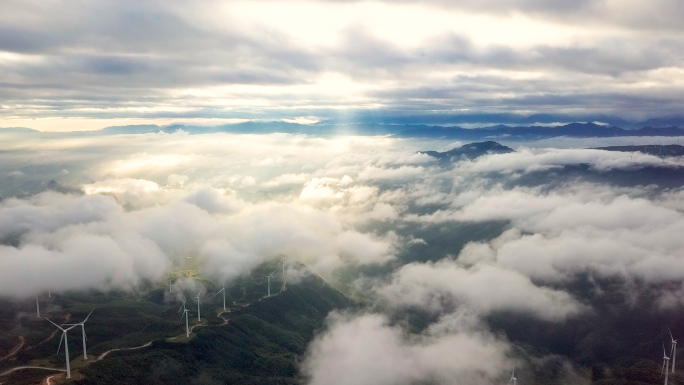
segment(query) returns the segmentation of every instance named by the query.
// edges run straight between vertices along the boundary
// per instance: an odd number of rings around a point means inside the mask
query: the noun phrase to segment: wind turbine
[[[185,301],[184,299],[182,307],[179,309],[179,313],[182,309],[183,313],[183,315],[182,315],[180,320],[179,323],[182,322],[183,318],[184,317],[185,317],[186,323],[186,338],[189,338],[189,331],[188,318],[188,314],[189,310],[186,309],[185,305]]]
[[[665,376],[664,385],[668,385],[669,371],[669,362],[670,358],[666,355],[664,344],[663,345],[663,355],[664,353],[663,362],[663,366],[661,372],[661,378],[664,372]]]
[[[284,258],[281,258],[282,272],[282,281],[283,279],[281,291],[284,291],[286,287],[286,283],[285,268],[285,261],[286,257],[282,257]]]
[[[84,326],[85,323],[88,319],[94,310],[94,308],[93,308],[86,318],[81,322],[80,323],[72,324],[64,324],[65,326],[69,326],[73,325],[74,326],[78,326],[80,325],[82,329],[82,334],[83,354],[83,360],[88,360],[86,346],[86,340],[87,340],[85,331]]]
[[[40,318],[40,310],[38,298],[38,297],[37,293],[35,298],[36,300],[37,316],[37,318]]]
[[[671,343],[672,367],[672,371],[673,375],[675,373],[676,353],[677,340],[674,339],[672,335],[671,330],[668,329],[671,337]]]
[[[219,293],[223,292],[223,308],[224,312],[226,310],[225,299],[225,286],[223,285],[221,290],[218,291],[214,296],[218,295]]]
[[[514,367],[512,371],[511,377],[508,384],[511,384],[516,385],[517,383],[517,379],[514,375],[515,369]]]
[[[276,273],[279,269],[280,268],[276,268],[271,274],[267,276],[268,280],[268,292],[267,297],[270,297],[271,295],[271,276]]]
[[[198,321],[201,321],[200,308],[200,296],[204,288],[204,286],[202,286],[199,291],[197,296],[193,298],[197,300],[198,314]]]
[[[60,343],[58,348],[57,353],[58,354],[61,347],[62,341],[64,341],[65,348],[66,370],[66,378],[69,379],[71,378],[70,368],[69,353],[68,347],[67,332],[77,326],[75,325],[65,329],[46,318],[46,319],[55,326],[62,331],[62,336],[60,340]]]

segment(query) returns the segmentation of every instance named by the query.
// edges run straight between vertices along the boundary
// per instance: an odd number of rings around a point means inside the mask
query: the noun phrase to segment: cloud
[[[288,283],[295,284],[303,272],[292,267],[301,262],[337,287],[351,287],[369,306],[357,314],[335,313],[315,338],[302,365],[302,373],[310,383],[500,383],[526,349],[513,349],[503,336],[515,341],[528,329],[549,339],[570,325],[602,319],[606,301],[619,313],[647,301],[651,312],[680,310],[684,266],[680,235],[684,230],[682,187],[673,181],[671,189],[634,183],[614,185],[611,174],[657,170],[654,180],[659,184],[680,167],[681,159],[662,160],[644,155],[575,148],[556,149],[549,141],[516,146],[516,154],[488,156],[446,165],[417,152],[452,145],[452,140],[379,137],[316,137],[289,134],[243,135],[221,133],[196,135],[181,132],[134,135],[83,134],[22,136],[5,141],[0,161],[5,170],[22,170],[23,178],[0,177],[0,287],[4,296],[24,298],[44,291],[133,289],[152,284],[168,286],[168,274],[191,267],[200,275],[227,285],[266,261],[286,254]],[[62,194],[44,190],[51,179],[80,193]],[[560,147],[591,146],[590,140],[556,140]],[[174,286],[187,291],[198,290],[197,281],[178,279]],[[603,138],[600,145],[623,144],[625,138]],[[577,333],[581,351],[589,337]],[[566,179],[564,169],[580,170]],[[557,345],[532,346],[557,351]],[[400,321],[409,313],[413,317],[410,324]],[[487,332],[489,325],[497,330],[496,336]]]
[[[434,381],[444,384],[489,384],[503,375],[513,365],[506,356],[509,348],[507,343],[481,330],[473,330],[476,321],[466,313],[456,314],[443,318],[420,335],[409,335],[400,325],[391,325],[386,316],[379,314],[362,314],[358,315],[334,313],[329,317],[327,327],[309,346],[302,370],[311,385],[326,384],[340,385],[353,384],[411,384],[423,381]]]
[[[207,188],[199,189],[187,196],[186,201],[195,205],[212,214],[216,213],[229,214],[235,213],[244,207],[244,203],[222,190]]]
[[[213,1],[161,3],[123,3],[109,0],[83,5],[8,1],[4,4],[7,15],[22,15],[21,23],[10,17],[0,17],[0,102],[0,127],[28,126],[50,130],[71,130],[126,123],[126,119],[163,124],[186,120],[267,119],[310,122],[373,111],[427,112],[448,114],[465,109],[475,112],[568,113],[610,113],[637,118],[647,115],[677,113],[682,100],[681,27],[676,15],[683,13],[678,0],[609,2],[596,0],[557,4],[549,1],[370,2],[348,1],[302,2],[269,1],[224,3]],[[79,28],[73,27],[73,18],[79,18]]]
[[[565,292],[537,286],[525,276],[515,271],[484,264],[466,268],[449,259],[434,263],[405,265],[393,274],[389,283],[377,288],[378,294],[392,306],[416,307],[432,311],[441,312],[452,307],[463,306],[484,315],[497,311],[515,311],[533,314],[543,319],[552,320],[560,320],[585,310],[581,304]]]
[[[270,180],[264,183],[263,186],[272,188],[291,185],[302,185],[309,179],[309,175],[305,173],[300,173],[298,174],[284,174]]]
[[[59,241],[56,248],[48,245],[31,244],[23,245],[18,248],[0,245],[0,250],[3,256],[0,260],[0,267],[7,273],[3,274],[1,288],[4,295],[19,296],[26,296],[50,290],[54,292],[70,290],[97,289],[105,291],[112,289],[136,289],[145,279],[156,280],[161,279],[170,262],[156,244],[133,233],[122,233],[112,235],[82,234],[71,234]]]
[[[381,311],[393,314],[420,308],[439,318],[459,307],[485,319],[510,312],[544,323],[560,324],[574,317],[593,314],[595,304],[572,289],[582,277],[591,276],[590,286],[608,280],[619,282],[619,289],[636,297],[656,293],[654,302],[661,308],[676,307],[682,276],[682,246],[676,242],[683,226],[680,191],[638,186],[617,187],[600,178],[615,170],[639,170],[642,166],[674,171],[680,159],[665,163],[652,157],[595,150],[546,148],[543,144],[518,148],[516,154],[487,156],[446,166],[415,151],[439,148],[452,142],[432,139],[410,140],[381,137],[347,137],[321,138],[287,134],[253,135],[217,134],[196,135],[178,134],[44,136],[39,140],[14,139],[6,142],[0,161],[9,170],[23,170],[22,185],[0,185],[0,239],[5,270],[26,267],[15,274],[27,281],[20,284],[8,276],[7,296],[26,296],[45,290],[132,288],[145,282],[167,285],[163,279],[190,259],[195,270],[215,281],[229,283],[265,261],[281,255],[305,264],[335,284],[348,284],[363,275],[356,291]],[[90,258],[102,258],[102,268],[82,280],[54,266],[90,266]],[[51,178],[68,187],[83,187],[84,195],[37,193]],[[547,167],[553,168],[531,188],[517,181]],[[573,179],[559,180],[563,168],[588,163]],[[80,242],[92,248],[105,247],[111,251],[93,257],[89,249],[76,247]],[[6,186],[22,186],[27,192],[15,195]],[[255,184],[241,183],[249,175]]]
[[[80,196],[47,192],[24,200],[12,198],[0,202],[0,239],[4,240],[1,262],[6,268],[4,295],[24,296],[45,290],[57,291],[90,288],[105,289],[114,288],[132,289],[145,281],[158,282],[160,278],[182,265],[187,257],[197,258],[197,267],[202,273],[225,281],[247,273],[255,266],[277,255],[287,255],[325,275],[342,266],[383,263],[394,258],[396,237],[388,236],[381,237],[348,229],[332,215],[306,206],[271,203],[249,206],[244,202],[214,189],[204,188],[190,191],[167,203],[126,209],[113,198],[98,193]],[[71,269],[84,272],[68,276]],[[108,249],[105,253],[94,252],[98,248]]]
[[[553,148],[541,149],[531,149],[523,148],[514,153],[487,155],[470,162],[463,162],[457,165],[459,171],[483,173],[484,172],[512,172],[519,171],[528,172],[556,168],[566,165],[581,164],[588,164],[599,171],[605,171],[613,169],[629,169],[649,166],[670,168],[684,166],[681,159],[675,158],[664,160],[658,157],[638,152],[624,152],[589,149],[557,149]]]

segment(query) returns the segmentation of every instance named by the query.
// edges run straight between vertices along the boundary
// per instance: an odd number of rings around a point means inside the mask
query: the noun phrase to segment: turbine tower
[[[661,378],[663,374],[665,375],[664,384],[664,385],[668,385],[669,371],[669,362],[670,358],[666,355],[664,344],[663,345],[663,355],[664,353],[663,360],[663,364],[661,372]]]
[[[284,258],[281,258],[282,272],[282,286],[281,291],[284,291],[286,287],[286,283],[285,268],[285,261],[286,257],[282,257]]]
[[[516,385],[517,383],[517,379],[514,374],[515,370],[515,368],[513,368],[512,372],[511,377],[508,384],[509,384],[513,383],[511,384]]]
[[[221,290],[218,291],[214,296],[218,295],[219,293],[223,292],[223,308],[224,312],[226,310],[225,299],[225,286],[223,285]]]
[[[198,315],[198,321],[201,321],[200,308],[200,296],[204,288],[204,286],[202,286],[199,291],[197,296],[193,298],[197,300]]]
[[[37,318],[40,318],[40,310],[38,298],[38,296],[37,294],[35,298],[36,300],[37,316]]]
[[[66,370],[66,378],[69,379],[71,378],[70,368],[69,353],[68,347],[67,332],[77,326],[75,325],[65,329],[46,318],[52,324],[62,331],[62,336],[60,340],[60,343],[58,348],[57,353],[58,354],[61,347],[62,341],[64,341],[65,348]]]
[[[87,340],[85,331],[84,326],[85,323],[88,319],[94,310],[94,307],[91,311],[83,321],[79,323],[73,324],[62,324],[65,326],[78,326],[80,325],[82,329],[82,334],[83,354],[83,360],[88,360],[86,346],[86,340]]]
[[[180,320],[179,323],[182,322],[183,318],[184,317],[185,317],[186,323],[186,338],[189,338],[189,333],[188,314],[189,310],[186,309],[185,305],[185,301],[184,299],[182,307],[179,309],[179,313],[182,309],[183,313],[183,315],[182,315]]]
[[[267,297],[270,297],[271,295],[271,276],[276,273],[279,269],[280,268],[276,268],[272,273],[267,276],[268,282],[268,292]]]
[[[671,337],[671,348],[672,364],[672,368],[671,373],[675,374],[676,354],[677,340],[674,339],[672,335],[671,330],[668,329]]]

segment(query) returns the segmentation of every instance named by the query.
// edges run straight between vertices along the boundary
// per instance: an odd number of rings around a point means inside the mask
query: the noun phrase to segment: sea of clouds
[[[490,383],[504,377],[517,362],[505,335],[491,333],[482,319],[500,311],[516,312],[552,323],[592,312],[591,304],[568,288],[579,276],[618,280],[638,297],[637,285],[655,296],[658,309],[683,307],[684,277],[684,190],[641,185],[621,186],[584,179],[559,180],[554,171],[569,165],[585,164],[593,174],[647,167],[671,170],[684,166],[683,158],[662,159],[649,155],[585,149],[591,143],[574,140],[575,148],[542,144],[512,144],[517,152],[445,164],[417,151],[456,147],[462,143],[377,137],[320,138],[283,134],[261,135],[210,134],[193,136],[182,132],[171,134],[115,135],[52,135],[41,138],[6,135],[0,159],[0,294],[21,299],[48,291],[134,289],[144,284],[161,282],[191,257],[202,274],[227,284],[275,256],[284,255],[306,265],[338,287],[351,287],[371,305],[359,313],[333,313],[310,347],[301,369],[312,384],[409,384],[427,380],[437,383]],[[420,228],[444,239],[455,236],[448,231],[452,223],[502,223],[502,230],[487,239],[468,242],[464,247],[439,249],[437,257],[426,261],[419,253],[429,242],[405,229]],[[393,316],[408,308],[435,315],[433,324],[414,334]],[[515,183],[533,172],[545,176],[535,184]],[[365,266],[383,267],[385,274],[363,274]],[[45,189],[49,180],[57,180],[62,192]],[[342,270],[362,272],[357,276],[342,275]],[[572,382],[582,382],[569,371]]]

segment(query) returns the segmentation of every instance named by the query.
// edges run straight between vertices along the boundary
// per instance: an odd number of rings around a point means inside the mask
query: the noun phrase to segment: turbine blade
[[[63,342],[65,333],[63,332],[61,337],[60,340],[57,352],[58,355],[61,348],[62,342]]]
[[[88,319],[95,309],[94,307],[84,320],[83,323],[85,323]]]
[[[47,320],[55,326],[61,330],[64,331],[64,329],[60,326],[56,324],[47,318],[44,318]]]

